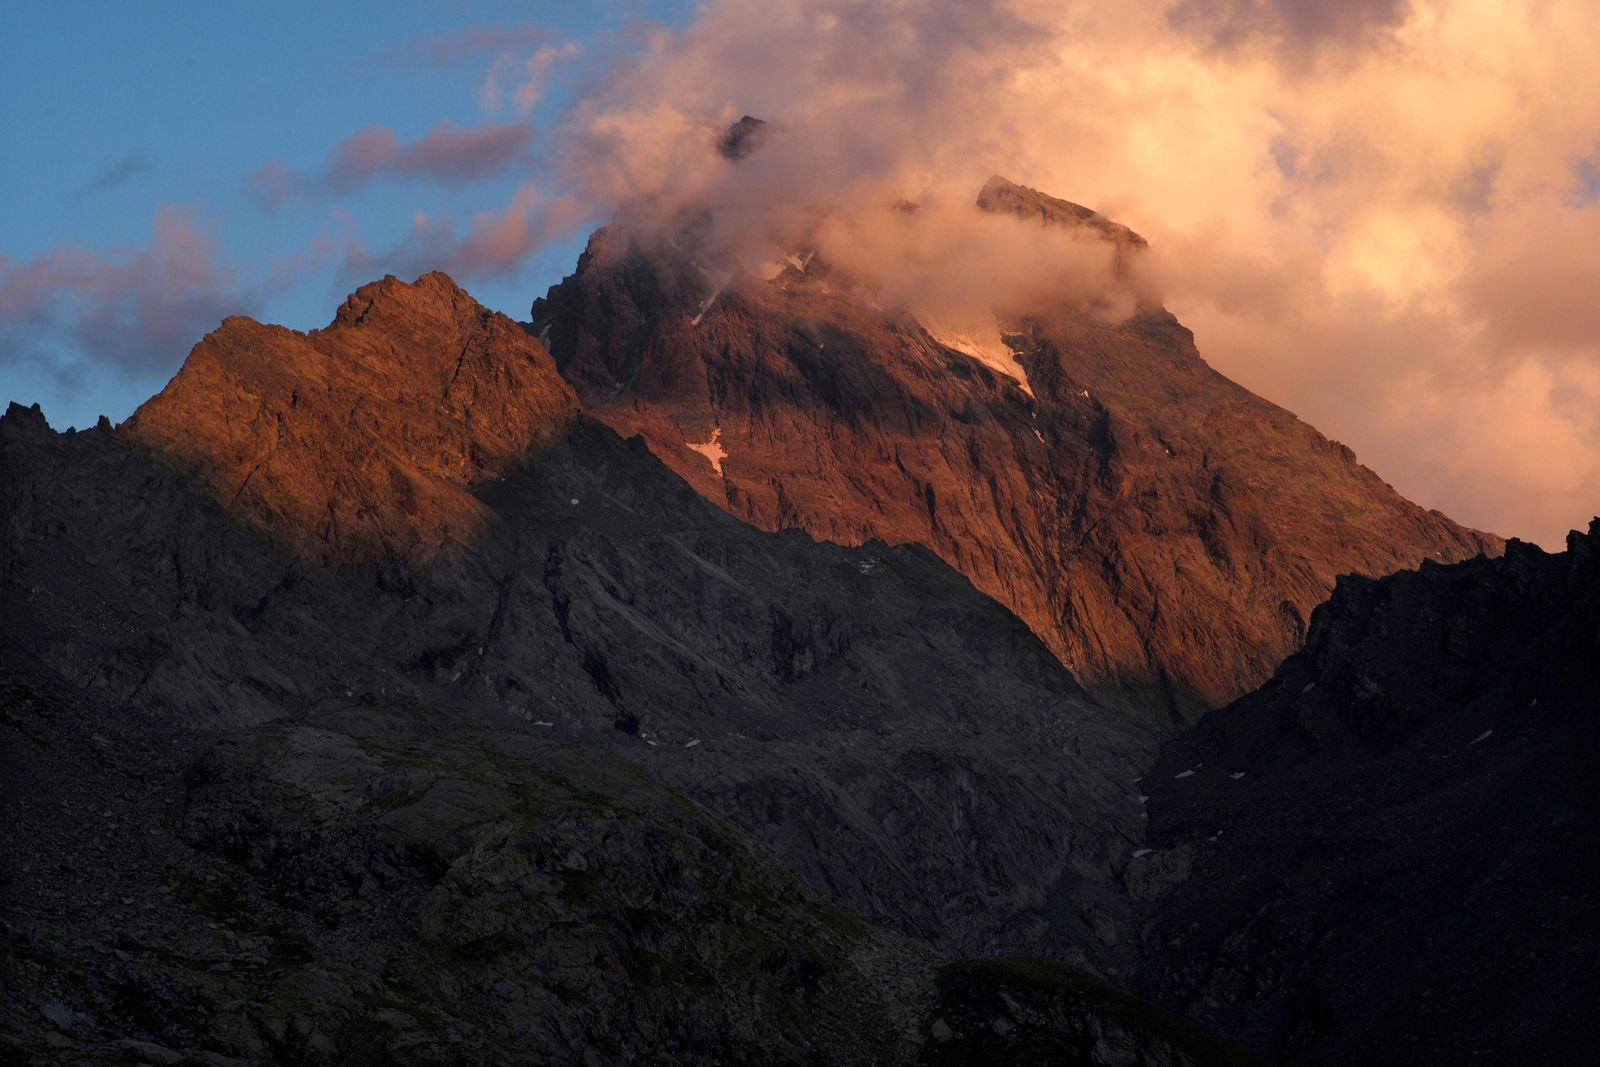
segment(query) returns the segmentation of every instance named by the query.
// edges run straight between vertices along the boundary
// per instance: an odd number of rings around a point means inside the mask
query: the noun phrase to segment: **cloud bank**
[[[239,290],[233,270],[221,259],[219,245],[179,207],[164,205],[153,215],[151,244],[102,251],[71,244],[59,244],[24,262],[0,255],[0,363],[30,361],[53,367],[63,381],[91,371],[80,354],[89,353],[96,364],[134,375],[166,371],[225,316],[240,312],[251,300]]]
[[[898,196],[933,205],[965,204],[992,172],[1096,208],[1150,238],[1150,273],[1213,365],[1345,441],[1406,494],[1472,524],[1553,543],[1600,508],[1600,146],[1600,65],[1591,62],[1600,9],[1585,0],[1371,0],[1335,5],[1305,0],[1183,0],[1167,5],[1065,5],[1029,0],[712,0],[683,31],[660,30],[571,110],[555,155],[563,182],[596,215],[664,219],[699,201],[716,205],[719,238],[756,247],[789,238],[826,210],[849,226]],[[715,151],[717,135],[745,112],[769,119],[779,134],[736,166]],[[954,230],[949,247],[911,248],[908,263],[936,264],[975,239]],[[968,284],[934,271],[917,284]]]
[[[463,127],[446,119],[412,142],[402,142],[390,126],[366,126],[340,140],[329,150],[319,171],[309,174],[272,160],[246,175],[247,186],[264,206],[273,210],[291,198],[348,193],[385,177],[419,177],[447,184],[462,184],[494,177],[526,162],[533,135],[532,127],[522,122]]]

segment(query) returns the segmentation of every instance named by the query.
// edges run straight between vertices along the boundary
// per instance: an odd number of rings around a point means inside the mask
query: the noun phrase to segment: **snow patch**
[[[1194,775],[1196,771],[1192,770],[1187,770],[1174,776],[1177,779],[1184,779]]]
[[[690,748],[695,747],[701,744],[701,739],[692,739],[685,744],[684,748]]]
[[[1245,772],[1232,772],[1229,777],[1234,780],[1238,780],[1243,778],[1246,776]]]
[[[720,446],[720,427],[715,427],[712,436],[707,442],[701,443],[684,442],[688,448],[704,456],[710,462],[715,473],[719,476],[723,476],[722,461],[729,454]]]
[[[1469,742],[1469,747],[1477,744],[1489,738],[1493,733],[1493,729],[1488,729]]]
[[[534,720],[531,725],[542,727],[553,727],[554,723],[550,721]]]
[[[990,314],[975,316],[952,312],[922,310],[916,315],[924,328],[936,342],[970,357],[999,373],[1011,377],[1032,397],[1032,391],[1025,372],[1012,349],[1003,340],[998,321]]]
[[[1153,852],[1154,850],[1147,848],[1142,848],[1137,850],[1132,854],[1132,858],[1140,858]]]
[[[712,285],[712,291],[709,296],[702,301],[698,312],[690,321],[691,326],[697,326],[703,317],[710,309],[732,278],[732,273],[728,271],[709,271],[702,267],[701,271]]]

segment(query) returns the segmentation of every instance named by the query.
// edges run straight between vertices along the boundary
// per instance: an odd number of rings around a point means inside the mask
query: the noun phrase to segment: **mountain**
[[[484,310],[442,275],[363,286],[325,330],[302,334],[233,319],[201,343],[171,384],[123,426],[55,434],[37,410],[11,405],[0,425],[0,1051],[24,1062],[579,1062],[590,1057],[674,1061],[1250,1063],[1254,1056],[1204,1023],[1288,1062],[1462,1062],[1520,1051],[1551,1062],[1588,1041],[1593,928],[1594,533],[1556,557],[1513,543],[1505,556],[1339,583],[1299,652],[1263,688],[1170,739],[1089,695],[1033,630],[919,543],[842,545],[744,524],[672,471],[648,444],[588,415],[532,332]],[[962,354],[926,346],[957,381],[1017,391]]]
[[[226,1057],[252,1062],[429,1062],[460,1057],[577,1063],[578,1054],[740,1063],[757,1048],[792,1062],[963,1062],[1012,1032],[1024,1046],[1083,1057],[1136,1050],[1158,1063],[1238,1062],[1247,1053],[1091,976],[1132,973],[1131,904],[1119,881],[1144,824],[1131,781],[1155,753],[1151,735],[1095,704],[1028,628],[920,546],[820,544],[801,532],[758,532],[702,500],[644,447],[575,411],[547,353],[439,275],[408,285],[391,279],[360,289],[327,329],[304,335],[234,319],[198,345],[172,383],[122,427],[58,434],[17,404],[0,421],[0,682],[4,682],[3,869],[5,1048],[45,1062]],[[947,970],[945,958],[1049,954]]]
[[[192,469],[235,511],[303,547],[336,555],[375,555],[389,550],[426,558],[474,537],[487,515],[466,487],[501,476],[560,433],[577,414],[576,398],[552,369],[544,352],[512,320],[483,308],[445,276],[435,272],[408,286],[393,277],[361,287],[345,301],[328,327],[305,334],[234,317],[195,346],[181,372],[126,423],[122,432]]]
[[[706,498],[763,530],[797,529],[850,546],[875,540],[925,545],[1027,623],[1097,699],[1158,728],[1189,720],[1260,685],[1304,637],[1306,619],[1342,573],[1382,574],[1429,559],[1451,561],[1499,550],[1500,541],[1409,503],[1334,441],[1213,371],[1198,355],[1190,332],[1148,298],[1121,316],[1082,300],[1052,299],[974,326],[882,306],[812,252],[791,255],[779,271],[739,268],[686,232],[675,237],[611,226],[593,235],[574,272],[532,305],[533,324],[591,416],[646,441],[657,456]],[[1142,238],[1089,210],[995,177],[983,189],[974,209],[1111,243],[1119,271],[1139,256]]]
[[[1306,647],[1286,661],[1268,684],[1169,743],[1142,785],[1150,799],[1150,879],[1178,879],[1154,911],[1143,936],[1150,953],[1138,987],[1286,1063],[1577,1063],[1593,1043],[1600,992],[1600,790],[1600,519],[1556,555],[1512,540],[1503,557],[1402,572],[1382,579],[1342,578],[1331,599],[1314,613]]]

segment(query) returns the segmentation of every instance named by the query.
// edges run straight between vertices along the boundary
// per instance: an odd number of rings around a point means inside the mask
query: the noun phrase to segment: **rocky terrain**
[[[1600,1000],[1600,799],[1595,775],[1600,749],[1600,519],[1557,555],[1513,541],[1502,558],[1423,568],[1376,580],[1347,577],[1313,618],[1305,650],[1289,658],[1269,683],[1167,745],[1143,786],[1150,797],[1150,852],[1139,861],[1187,874],[1158,904],[1144,935],[1151,954],[1138,988],[1244,1040],[1275,1060],[1298,1063],[1568,1063],[1593,1044]]]
[[[122,427],[125,434],[195,471],[233,511],[314,552],[369,555],[389,552],[426,558],[475,537],[487,514],[465,487],[504,474],[563,431],[577,411],[576,400],[538,345],[507,317],[488,312],[443,274],[427,274],[408,286],[390,277],[352,293],[328,327],[303,334],[235,316],[195,346],[179,375]]]
[[[1254,1062],[1242,1048],[1081,973],[1039,960],[951,969],[928,948],[870,924],[806,887],[749,837],[604,749],[487,728],[476,718],[416,707],[337,701],[302,719],[219,733],[136,718],[4,649],[0,712],[4,854],[0,962],[0,1060],[9,1063],[197,1064],[682,1063],[988,1063],[1039,1047],[1080,1063],[1225,1064]]]
[[[929,944],[954,957],[1034,950],[1114,976],[1132,965],[1128,904],[1118,879],[1143,830],[1133,777],[1155,749],[1147,734],[1093,704],[1029,630],[923,549],[872,544],[852,549],[751,529],[700,499],[643,447],[554,403],[518,467],[436,482],[474,502],[475,536],[452,535],[378,477],[340,480],[348,527],[277,502],[310,499],[343,455],[366,456],[304,390],[255,389],[250,420],[293,427],[289,454],[249,505],[209,455],[238,455],[237,423],[178,406],[233,403],[185,380],[213,372],[214,335],[173,383],[125,428],[59,434],[15,404],[0,421],[0,627],[8,678],[8,864],[0,908],[13,933],[6,981],[27,992],[6,1020],[14,1047],[54,1058],[166,1056],[121,1040],[255,1061],[449,1060],[487,1049],[526,1048],[531,1063],[590,1048],[597,1057],[694,1054],[734,1063],[758,1046],[797,1062],[909,1061],[933,1041],[947,1062],[1005,1031],[1004,1003],[959,1001],[934,1033],[941,988]],[[1135,1020],[1094,988],[1056,982],[1015,1029],[1064,1047],[1142,1049],[1157,1062],[1202,1062],[1178,1050],[1193,1029],[1159,1014]],[[465,296],[434,278],[368,287],[368,321],[430,320]],[[419,408],[441,448],[473,430],[434,416],[432,391],[391,399],[390,419]],[[301,336],[230,322],[268,366]],[[397,349],[375,342],[348,349],[340,374],[369,378]],[[189,435],[171,454],[152,450],[151,411]],[[654,984],[661,1000],[629,1002],[645,1019],[619,1022],[625,991]],[[427,457],[388,455],[391,468],[439,470]],[[584,923],[650,929],[607,940]],[[794,942],[793,960],[760,947]],[[260,380],[241,360],[231,380]]]
[[[0,426],[0,1059],[29,1063],[1089,1063],[1292,1063],[1564,1062],[1594,1040],[1596,745],[1599,528],[1552,556],[1513,541],[1504,556],[1335,580],[1499,545],[1403,501],[1338,446],[1211,372],[1159,307],[1119,321],[1080,305],[1015,318],[1004,359],[940,344],[916,318],[848,299],[814,260],[708,294],[693,259],[610,231],[525,327],[486,311],[441,274],[363,286],[324,329],[305,334],[229,319],[124,426],[54,433],[37,409],[11,405]],[[981,204],[1112,241],[1121,271],[1143,243],[1115,223],[1030,190],[991,182]],[[1175,724],[1276,666],[1264,685],[1187,729]],[[757,122],[726,148],[730,160],[760,148]]]
[[[763,530],[797,528],[846,545],[872,540],[925,545],[1024,620],[1098,698],[1162,728],[1190,720],[1260,684],[1303,637],[1306,620],[1342,573],[1382,574],[1429,559],[1454,560],[1497,550],[1499,541],[1410,504],[1337,443],[1213,371],[1198,355],[1190,333],[1161,307],[1143,299],[1124,316],[1068,298],[1000,312],[984,338],[945,334],[907,311],[879,305],[817,256],[795,255],[770,279],[737,264],[712,272],[715,250],[614,227],[594,234],[574,273],[532,306],[533,322],[590,413],[628,436],[639,433],[663,461],[709,499]],[[1088,210],[997,178],[984,188],[973,210],[1017,216],[1038,227],[1083,231],[1113,244],[1118,263],[1137,256],[1142,238]]]

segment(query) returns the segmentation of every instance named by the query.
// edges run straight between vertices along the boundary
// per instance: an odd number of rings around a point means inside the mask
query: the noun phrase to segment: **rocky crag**
[[[1150,798],[1150,878],[1174,878],[1144,932],[1150,955],[1139,987],[1287,1063],[1576,1063],[1594,1040],[1600,989],[1600,859],[1593,843],[1600,838],[1600,524],[1599,520],[1556,555],[1513,540],[1502,558],[1424,567],[1378,580],[1343,577],[1330,601],[1315,612],[1305,649],[1287,660],[1269,683],[1167,745],[1143,786]]]
[[[465,360],[461,376],[492,411],[525,403],[517,462],[489,458],[505,422],[448,409],[449,361],[496,323],[440,276],[366,286],[316,340],[234,319],[201,344],[173,383],[123,427],[54,434],[36,411],[13,406],[0,421],[0,632],[7,676],[6,919],[9,1047],[47,1063],[162,1057],[260,1062],[448,1062],[466,1055],[540,1062],[622,1057],[737,1062],[759,1048],[790,1062],[946,1062],[1010,1031],[1090,1056],[1135,1049],[1159,1062],[1216,1062],[1215,1038],[1060,968],[940,979],[939,957],[1033,950],[1114,976],[1133,964],[1121,873],[1143,829],[1131,780],[1154,750],[1148,735],[1093,704],[1032,632],[920,547],[847,547],[753,530],[705,502],[637,443],[575,413],[549,358],[522,334],[505,359]],[[312,388],[275,375],[299,358],[323,381],[382,383]],[[379,409],[401,447],[369,442],[368,411]],[[1026,987],[1030,1015],[1007,1022],[1007,983]]]
[[[639,434],[664,462],[709,499],[763,530],[794,528],[847,545],[873,540],[923,544],[1024,620],[1099,699],[1165,729],[1258,686],[1303,637],[1306,620],[1340,573],[1382,574],[1429,559],[1449,561],[1498,550],[1499,541],[1407,502],[1341,445],[1215,372],[1200,358],[1189,331],[1147,298],[1122,315],[1067,297],[991,316],[983,338],[878,303],[813,253],[794,254],[772,276],[734,264],[710,269],[718,254],[691,239],[610,228],[594,234],[574,273],[533,304],[532,319],[590,414],[628,436]],[[1089,210],[995,177],[972,208],[1112,243],[1115,262],[1127,266],[1145,244],[1137,235]]]

